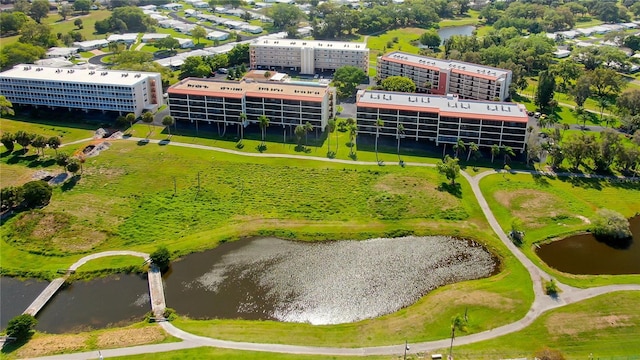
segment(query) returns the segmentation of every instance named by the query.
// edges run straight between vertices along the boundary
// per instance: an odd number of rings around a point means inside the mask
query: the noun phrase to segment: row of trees
[[[5,149],[10,153],[14,151],[16,142],[23,148],[23,153],[26,154],[31,146],[36,149],[36,155],[44,155],[44,149],[48,147],[55,150],[57,155],[57,150],[61,144],[60,137],[54,136],[48,138],[42,135],[35,134],[20,130],[14,134],[9,132],[4,132],[0,138],[0,142],[4,145]]]
[[[248,44],[237,44],[231,51],[226,54],[217,54],[213,56],[196,56],[185,59],[184,63],[181,67],[180,79],[191,77],[209,77],[215,74],[217,70],[224,68],[235,67],[234,72],[231,77],[236,78],[240,78],[246,71],[246,67],[245,63],[249,61],[249,49]]]
[[[38,180],[28,182],[21,186],[11,186],[0,189],[0,207],[3,212],[9,210],[24,210],[37,208],[47,205],[51,199],[52,191],[51,187],[45,181]]]

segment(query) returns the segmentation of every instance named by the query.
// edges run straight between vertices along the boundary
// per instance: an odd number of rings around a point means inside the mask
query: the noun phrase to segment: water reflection
[[[244,240],[222,245],[213,250],[188,256],[183,260],[173,264],[171,273],[165,277],[167,303],[179,312],[194,318],[225,318],[266,319],[317,324],[333,324],[351,322],[387,314],[412,304],[429,291],[448,283],[489,276],[495,269],[495,262],[484,248],[472,242],[444,237],[409,237],[405,238],[313,243],[294,242],[271,238]]]
[[[586,274],[590,275],[611,274],[640,274],[640,215],[630,219],[631,230],[633,235],[631,242],[622,247],[618,246],[614,247],[604,242],[598,241],[592,234],[584,234],[572,236],[565,239],[542,245],[536,252],[539,257],[550,266],[560,271],[573,274]]]

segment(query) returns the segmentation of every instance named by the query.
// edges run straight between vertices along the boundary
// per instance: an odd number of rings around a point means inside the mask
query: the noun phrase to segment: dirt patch
[[[64,236],[59,236],[52,238],[52,244],[58,249],[64,250],[72,253],[88,251],[96,247],[107,239],[107,235],[103,232],[95,230],[90,230],[86,227],[81,225],[73,225],[69,230],[69,232],[62,234]],[[77,233],[80,235],[73,235]]]
[[[550,315],[547,319],[545,325],[550,334],[557,337],[566,335],[578,337],[580,333],[611,328],[635,326],[633,319],[628,315],[599,315],[588,313],[558,313]]]
[[[48,239],[68,227],[69,223],[69,218],[60,214],[56,214],[48,213],[46,214],[37,214],[42,217],[38,222],[31,234],[31,238],[32,237],[39,240]],[[30,220],[25,219],[26,221]]]
[[[432,300],[436,299],[436,303],[449,304],[482,306],[499,309],[506,311],[509,311],[515,308],[515,304],[513,299],[505,297],[495,293],[479,290],[470,292],[458,290],[449,290],[437,294]]]
[[[167,338],[167,334],[159,327],[149,327],[126,329],[120,329],[111,331],[107,331],[98,335],[96,344],[98,348],[111,348],[131,346],[154,343],[159,342]]]
[[[17,358],[28,358],[77,351],[84,349],[89,338],[89,334],[50,335],[43,334],[32,339],[16,352]]]
[[[499,203],[510,210],[513,215],[521,219],[527,219],[527,226],[533,228],[544,226],[544,224],[535,220],[545,217],[554,217],[562,213],[562,209],[558,208],[559,200],[555,195],[542,191],[529,189],[529,190],[522,189],[513,191],[501,190],[495,192],[493,196]]]

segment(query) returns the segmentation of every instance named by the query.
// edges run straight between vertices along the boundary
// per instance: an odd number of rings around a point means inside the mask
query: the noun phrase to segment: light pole
[[[404,353],[404,360],[406,360],[407,353],[408,349],[409,351],[410,349],[408,345],[407,340],[405,340]]]

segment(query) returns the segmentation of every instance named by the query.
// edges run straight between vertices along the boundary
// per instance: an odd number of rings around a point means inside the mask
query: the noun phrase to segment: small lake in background
[[[441,44],[452,36],[457,35],[461,35],[468,36],[472,35],[473,31],[475,30],[475,26],[471,25],[466,25],[462,26],[454,26],[441,28],[437,30],[437,32],[441,39]]]
[[[545,263],[559,271],[574,274],[597,275],[609,274],[613,275],[622,274],[640,274],[640,215],[630,219],[632,239],[628,247],[622,249],[613,247],[596,239],[592,234],[583,234],[571,236],[564,239],[541,245],[535,252]]]

